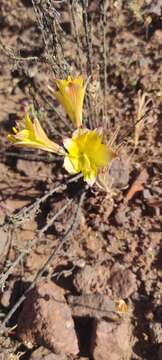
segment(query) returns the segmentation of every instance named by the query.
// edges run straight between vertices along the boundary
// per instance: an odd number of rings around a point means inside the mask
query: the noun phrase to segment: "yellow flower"
[[[64,167],[69,173],[74,174],[81,172],[83,175],[84,179],[89,185],[93,185],[96,179],[99,169],[108,165],[113,158],[115,157],[115,153],[106,145],[102,143],[102,135],[100,135],[96,129],[94,130],[82,129],[80,128],[74,132],[72,137],[70,140],[69,138],[64,140],[64,145],[68,152],[65,156],[64,163]]]
[[[82,75],[75,78],[72,78],[70,75],[66,80],[56,79],[55,82],[59,90],[55,92],[55,96],[62,106],[74,125],[79,128],[82,124],[82,111],[86,85],[84,82]]]
[[[28,114],[25,117],[25,127],[22,129],[18,129],[14,127],[13,126],[13,130],[14,134],[10,134],[9,133],[8,138],[13,144],[17,145],[21,145],[27,147],[37,148],[43,150],[55,153],[60,155],[64,155],[65,153],[64,149],[49,139],[41,126],[37,118],[35,118],[32,122]]]

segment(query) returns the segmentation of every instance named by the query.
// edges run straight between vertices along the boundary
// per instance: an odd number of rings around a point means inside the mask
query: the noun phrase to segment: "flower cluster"
[[[114,151],[107,145],[102,143],[102,135],[99,129],[90,130],[83,126],[82,121],[82,115],[83,105],[86,87],[82,75],[75,78],[69,77],[65,80],[59,79],[55,80],[57,90],[53,93],[63,107],[73,124],[77,129],[73,133],[71,138],[65,138],[63,141],[63,146],[60,146],[48,138],[36,116],[31,120],[30,115],[26,113],[24,126],[21,130],[19,126],[17,128],[13,127],[13,134],[8,134],[8,139],[15,145],[36,148],[64,156],[64,168],[71,174],[81,173],[85,181],[90,185],[94,183],[100,170],[106,167],[108,167],[111,161],[116,155]]]

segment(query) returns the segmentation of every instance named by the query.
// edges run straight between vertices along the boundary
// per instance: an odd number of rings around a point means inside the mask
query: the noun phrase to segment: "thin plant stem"
[[[103,1],[102,8],[102,12],[103,22],[102,20],[103,28],[103,64],[104,82],[104,96],[103,113],[103,122],[104,124],[105,120],[107,113],[107,49],[106,36],[107,18],[106,10],[105,5],[105,1]]]
[[[87,70],[88,76],[91,76],[92,78],[93,72],[92,60],[93,56],[92,49],[92,45],[90,29],[88,22],[87,9],[88,5],[88,1],[86,0],[81,0],[81,2],[83,10],[83,22],[85,33],[86,46],[87,58]],[[90,97],[89,92],[87,87],[87,94],[86,103],[88,111],[89,118],[88,120],[90,129],[94,128],[93,127],[93,115]]]
[[[0,332],[1,336],[5,331],[6,325],[16,311],[24,301],[26,298],[29,292],[33,289],[37,282],[41,277],[50,264],[56,257],[60,251],[67,240],[67,239],[72,232],[75,228],[79,217],[80,212],[80,208],[82,207],[84,199],[85,199],[86,192],[83,192],[80,198],[78,205],[74,214],[72,218],[72,220],[65,233],[61,238],[60,236],[59,242],[57,246],[44,264],[37,273],[33,280],[31,284],[20,298],[12,308],[4,319],[0,327]]]
[[[45,195],[34,202],[34,204],[32,204],[27,207],[25,207],[19,211],[16,215],[12,215],[8,217],[4,224],[3,223],[0,227],[1,230],[8,231],[8,228],[13,225],[19,225],[25,222],[27,220],[25,219],[30,219],[39,211],[40,205],[44,202],[51,196],[55,193],[61,190],[62,191],[66,189],[69,183],[71,183],[76,181],[83,175],[79,174],[74,177],[66,181],[66,183],[64,184],[59,185],[53,189],[52,189],[45,194]]]
[[[72,203],[73,199],[70,199],[65,206],[62,207],[52,218],[48,220],[47,224],[43,227],[33,239],[28,242],[28,244],[27,248],[21,251],[21,253],[16,259],[5,273],[0,276],[0,288],[2,288],[3,290],[6,281],[10,274],[12,274],[14,268],[23,260],[24,256],[30,252],[32,248],[42,237],[49,227],[53,225],[54,221],[59,218],[60,215],[66,210],[68,206]]]
[[[77,65],[81,72],[82,74],[83,72],[83,68],[81,52],[81,43],[77,28],[76,20],[75,15],[76,9],[75,4],[76,6],[76,2],[77,1],[73,0],[72,4],[68,5],[70,6],[70,10],[71,14],[72,22],[74,30],[74,35],[77,46],[76,51],[77,52],[76,57]]]

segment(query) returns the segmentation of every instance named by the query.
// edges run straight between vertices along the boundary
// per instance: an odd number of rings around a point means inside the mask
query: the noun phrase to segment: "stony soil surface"
[[[61,160],[42,153],[13,148],[6,139],[7,134],[11,129],[17,119],[21,119],[27,103],[33,103],[40,108],[47,121],[43,123],[51,138],[59,140],[69,131],[54,111],[56,110],[63,114],[55,102],[44,102],[44,96],[49,97],[48,88],[52,78],[51,65],[44,60],[44,48],[42,35],[35,18],[32,1],[2,0],[0,6],[0,30],[3,43],[0,48],[0,122],[1,126],[0,153],[0,287],[0,320],[1,322],[26,290],[27,293],[25,300],[10,319],[4,332],[0,337],[0,359],[15,360],[76,360],[162,360],[162,280],[161,205],[160,160],[162,105],[162,17],[160,0],[149,0],[115,1],[107,5],[107,27],[106,40],[108,48],[107,61],[107,109],[106,118],[109,124],[108,133],[120,125],[119,142],[126,141],[129,150],[123,163],[116,163],[111,170],[116,195],[107,194],[96,187],[87,190],[75,228],[65,242],[62,248],[48,265],[36,285],[27,291],[36,275],[45,263],[58,244],[70,223],[76,208],[81,191],[85,188],[82,180],[69,184],[65,190],[60,189],[38,205],[37,211],[26,214],[26,208],[55,187],[67,184],[69,177],[61,167]],[[78,66],[77,50],[73,27],[70,21],[70,2],[63,1],[62,4],[55,4],[65,36],[63,43],[66,58],[74,68]],[[100,46],[102,25],[99,21],[99,6],[97,1],[91,0],[87,10],[92,23],[93,60],[94,80],[99,78],[100,60],[104,57]],[[150,101],[143,131],[137,148],[130,162],[132,146],[133,122],[136,118],[137,101],[139,90],[148,94]],[[102,85],[93,103],[94,114],[100,119],[102,106]],[[76,29],[81,35],[84,47],[85,39],[81,23],[77,20]],[[86,74],[86,52],[82,51],[83,73]],[[19,61],[21,57],[38,57],[39,61]],[[60,214],[53,225],[44,228],[60,210]],[[24,254],[18,263],[10,268],[20,254]],[[15,55],[11,48],[20,50]],[[62,214],[61,209],[67,205]]]

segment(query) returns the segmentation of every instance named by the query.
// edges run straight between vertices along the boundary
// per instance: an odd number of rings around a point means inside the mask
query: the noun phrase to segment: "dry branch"
[[[9,227],[14,225],[15,226],[19,226],[19,225],[24,223],[27,219],[29,219],[33,218],[34,215],[40,211],[40,205],[44,202],[55,193],[61,190],[62,191],[63,191],[67,188],[68,184],[77,181],[81,176],[81,174],[80,174],[66,181],[66,184],[62,184],[57,186],[56,188],[52,189],[49,191],[42,197],[38,199],[32,204],[20,210],[17,214],[13,215],[7,217],[7,219],[4,224],[1,225],[0,228],[4,230],[4,231],[8,231]]]
[[[16,259],[5,273],[0,276],[0,288],[2,288],[2,292],[5,285],[5,283],[10,274],[12,274],[13,271],[16,266],[22,261],[26,254],[29,254],[27,253],[31,252],[32,248],[42,237],[49,227],[53,225],[54,221],[59,218],[60,214],[61,216],[62,214],[72,202],[74,200],[70,199],[52,218],[48,220],[47,224],[35,235],[33,239],[29,241],[26,249],[24,249]]]
[[[62,237],[59,238],[59,242],[57,246],[52,253],[48,258],[44,265],[43,265],[37,273],[31,284],[17,302],[12,308],[7,315],[3,321],[0,327],[0,334],[3,334],[5,330],[6,326],[6,325],[15,312],[20,306],[24,301],[29,292],[33,289],[35,285],[38,280],[43,274],[48,267],[51,261],[55,259],[58,254],[63,247],[64,244],[71,233],[75,228],[79,219],[80,210],[83,204],[85,198],[86,192],[83,192],[81,196],[71,221],[65,233]]]

